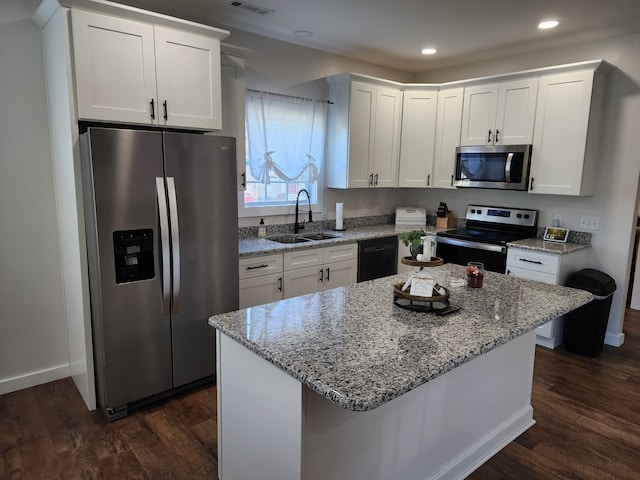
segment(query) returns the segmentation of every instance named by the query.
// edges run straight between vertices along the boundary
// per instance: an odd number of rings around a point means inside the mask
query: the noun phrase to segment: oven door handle
[[[506,247],[504,246],[483,243],[451,238],[445,237],[438,237],[437,241],[440,243],[463,247],[471,248],[479,250],[495,252],[502,253],[506,253]]]
[[[513,152],[508,153],[508,154],[505,166],[505,179],[506,183],[511,183],[511,166],[513,158]]]

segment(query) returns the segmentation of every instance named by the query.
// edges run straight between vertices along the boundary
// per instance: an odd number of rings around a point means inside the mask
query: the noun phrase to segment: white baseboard
[[[531,406],[527,406],[519,412],[500,425],[475,444],[462,453],[439,472],[432,478],[441,479],[451,479],[456,478],[461,479],[465,478],[523,433],[536,423],[532,418],[533,410]]]
[[[0,395],[39,385],[64,378],[71,376],[68,363],[55,367],[38,371],[15,377],[4,379],[0,379]]]

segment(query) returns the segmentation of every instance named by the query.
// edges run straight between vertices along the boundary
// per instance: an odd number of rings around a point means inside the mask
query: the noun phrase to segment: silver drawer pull
[[[266,268],[270,265],[266,264],[262,264],[262,265],[251,266],[247,267],[247,270],[252,270],[257,269]]]
[[[538,261],[536,261],[523,258],[520,258],[519,260],[524,262],[536,264],[542,265],[543,263],[544,262]]]

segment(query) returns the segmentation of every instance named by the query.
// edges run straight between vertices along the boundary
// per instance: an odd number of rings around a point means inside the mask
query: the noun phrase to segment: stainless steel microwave
[[[465,146],[456,148],[456,158],[454,186],[458,187],[519,190],[527,190],[529,178],[532,145],[496,145],[494,146]]]

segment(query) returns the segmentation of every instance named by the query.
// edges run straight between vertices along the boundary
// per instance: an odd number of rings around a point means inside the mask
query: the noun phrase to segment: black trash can
[[[594,300],[583,306],[565,315],[564,326],[564,343],[567,351],[588,357],[594,357],[602,351],[613,295],[616,289],[616,285],[614,279],[605,273],[594,269],[586,268],[573,273],[568,280],[566,286],[588,291],[594,295]]]

